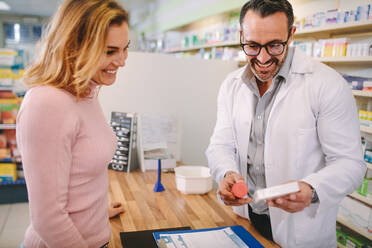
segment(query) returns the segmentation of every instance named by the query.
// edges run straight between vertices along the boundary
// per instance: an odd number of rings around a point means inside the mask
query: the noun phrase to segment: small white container
[[[210,169],[208,167],[200,166],[181,166],[175,168],[176,182],[176,186],[179,191],[184,194],[204,194],[208,192],[212,189],[212,178],[210,173]]]

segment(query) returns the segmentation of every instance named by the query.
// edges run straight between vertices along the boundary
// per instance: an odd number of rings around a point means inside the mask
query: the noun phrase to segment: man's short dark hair
[[[290,31],[293,25],[294,21],[294,17],[292,5],[286,0],[249,0],[242,8],[240,14],[240,22],[241,28],[245,16],[248,10],[252,10],[256,13],[260,15],[262,17],[266,17],[273,14],[277,12],[283,12],[286,14],[288,21],[288,31]]]

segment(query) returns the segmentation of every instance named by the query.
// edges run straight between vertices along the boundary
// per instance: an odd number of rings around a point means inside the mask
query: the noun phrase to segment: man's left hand
[[[280,208],[287,212],[293,213],[301,211],[305,208],[309,206],[311,203],[312,194],[312,190],[310,185],[304,182],[299,181],[298,183],[299,187],[300,190],[298,192],[294,193],[281,197],[276,198],[269,200],[267,200],[267,204],[268,206]]]

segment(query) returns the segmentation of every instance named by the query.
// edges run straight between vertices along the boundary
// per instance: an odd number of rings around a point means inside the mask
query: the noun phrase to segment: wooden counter
[[[223,206],[217,199],[215,190],[210,191],[207,195],[185,195],[179,192],[176,188],[175,177],[174,173],[162,173],[162,181],[165,191],[156,193],[152,190],[156,181],[157,175],[156,171],[148,171],[144,172],[138,171],[127,173],[109,170],[109,200],[122,202],[126,212],[110,220],[110,224],[112,229],[112,235],[109,248],[117,248],[121,247],[120,232],[131,231],[189,226],[193,229],[208,228],[236,225],[242,225],[265,247],[280,247],[262,237],[251,225],[250,221],[240,217],[233,213],[231,207]]]

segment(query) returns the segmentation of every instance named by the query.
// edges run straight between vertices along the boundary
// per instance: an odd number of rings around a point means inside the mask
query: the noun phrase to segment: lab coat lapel
[[[304,54],[301,50],[296,48],[293,55],[292,65],[289,71],[288,80],[282,84],[276,97],[268,119],[265,137],[265,144],[269,144],[271,137],[271,124],[273,120],[278,112],[278,108],[280,108],[280,104],[291,89],[295,87],[296,83],[302,83],[300,82],[295,82],[294,79],[297,74],[303,74],[312,73],[314,65],[309,57]],[[268,145],[265,145],[265,165],[269,170],[272,163],[268,156],[271,152]]]
[[[279,112],[280,107],[281,103],[287,95],[296,84],[302,82],[296,82],[293,78],[299,78],[295,74],[305,74],[313,72],[313,64],[310,58],[305,55],[301,50],[295,49],[294,53],[291,67],[289,72],[288,79],[286,82],[282,84],[276,97],[268,119],[266,132],[265,135],[265,162],[266,178],[268,177],[267,173],[270,173],[273,165],[273,161],[271,161],[270,157],[271,151],[270,145],[272,124],[276,117]],[[302,78],[305,80],[306,77]]]
[[[247,152],[251,126],[252,116],[254,111],[254,107],[253,102],[254,101],[253,94],[243,82],[240,89],[238,93],[240,95],[235,99],[239,99],[236,106],[237,112],[237,118],[239,118],[236,129],[237,133],[238,146],[240,158],[240,165],[242,166],[241,171],[242,169],[242,175],[247,176],[247,169],[245,165],[247,164]]]

